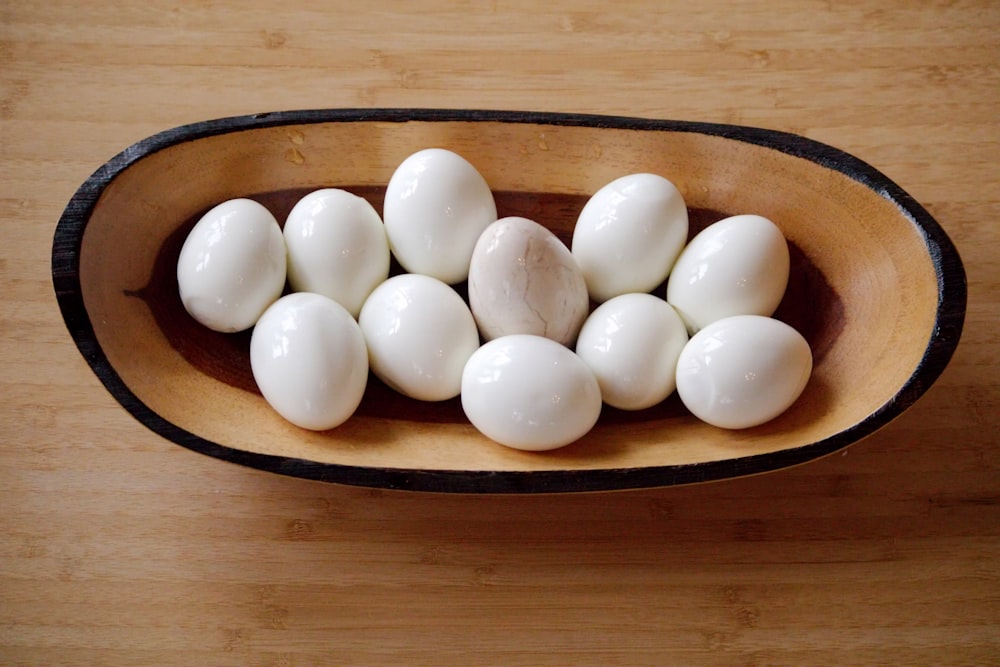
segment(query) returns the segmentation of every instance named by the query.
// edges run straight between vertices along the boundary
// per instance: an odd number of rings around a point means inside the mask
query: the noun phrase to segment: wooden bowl
[[[834,452],[874,432],[911,406],[945,368],[960,338],[966,299],[965,274],[954,246],[931,216],[899,187],[869,165],[834,148],[791,134],[739,126],[584,115],[451,110],[321,110],[272,113],[203,122],[166,131],[134,144],[99,169],[74,194],[57,226],[52,255],[53,282],[64,320],[79,349],[108,390],[139,421],[171,441],[213,457],[277,473],[344,484],[448,492],[571,492],[674,485],[759,473],[801,463]],[[589,195],[614,178],[633,172],[656,172],[677,184],[691,210],[692,234],[725,214],[757,213],[776,221],[790,243],[792,265],[789,289],[776,315],[798,329],[812,345],[816,367],[805,392],[790,410],[765,425],[742,431],[719,430],[688,415],[675,395],[655,408],[631,413],[607,408],[590,435],[550,454],[505,449],[478,434],[464,417],[459,399],[427,404],[403,398],[372,378],[359,411],[345,425],[326,432],[307,432],[284,421],[264,402],[253,381],[248,360],[249,334],[217,334],[194,323],[178,301],[175,266],[183,238],[202,213],[227,198],[252,197],[269,206],[281,222],[299,196],[322,187],[340,187],[368,197],[380,212],[383,189],[398,163],[425,147],[447,147],[472,161],[495,191],[500,215],[521,215],[540,221],[568,242],[577,215]]]

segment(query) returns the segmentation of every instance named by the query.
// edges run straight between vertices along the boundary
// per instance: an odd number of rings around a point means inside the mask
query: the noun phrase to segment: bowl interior
[[[771,148],[699,132],[480,121],[413,121],[312,122],[245,129],[174,144],[134,162],[107,185],[93,210],[81,245],[79,273],[84,303],[98,341],[112,367],[133,394],[161,418],[208,441],[243,451],[352,466],[422,470],[518,471],[629,468],[696,464],[779,452],[819,442],[857,424],[893,399],[920,363],[933,332],[938,305],[938,281],[921,232],[893,202],[841,172]],[[629,172],[655,172],[676,183],[692,212],[692,233],[724,215],[755,213],[771,218],[789,239],[793,263],[788,292],[776,315],[802,331],[814,349],[815,371],[803,395],[789,411],[763,426],[730,432],[703,424],[685,412],[675,395],[656,408],[631,413],[605,408],[598,425],[580,441],[551,453],[524,453],[496,445],[478,434],[465,420],[458,399],[432,405],[402,398],[373,378],[357,415],[339,428],[317,434],[289,425],[268,407],[253,384],[247,354],[249,334],[223,335],[201,328],[185,314],[177,296],[175,264],[184,236],[201,214],[224,199],[250,196],[267,204],[281,221],[301,194],[320,187],[342,187],[369,198],[380,212],[383,189],[396,166],[410,153],[432,146],[452,149],[472,161],[495,191],[500,215],[524,215],[549,227],[567,242],[585,198],[606,183]]]

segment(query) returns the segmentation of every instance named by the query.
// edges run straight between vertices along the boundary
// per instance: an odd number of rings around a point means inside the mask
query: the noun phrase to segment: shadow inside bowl
[[[201,325],[186,313],[179,297],[176,276],[176,266],[182,244],[204,210],[178,227],[160,247],[148,284],[125,294],[145,301],[159,327],[172,348],[198,371],[230,386],[259,395],[249,362],[250,331],[231,334],[215,332]],[[841,299],[822,273],[796,245],[790,242],[790,278],[785,295],[774,316],[798,330],[811,345],[816,366],[833,345],[844,326],[844,309]],[[587,199],[583,195],[513,192],[496,192],[498,215],[527,217],[546,225],[568,246],[571,240],[573,226]],[[371,375],[357,415],[386,419],[419,417],[420,421],[431,423],[467,423],[459,398],[433,403],[415,401],[398,393]],[[675,393],[660,404],[641,411],[624,411],[605,406],[601,418],[603,425],[632,424],[682,418],[689,415]],[[267,207],[282,225],[295,203],[312,189],[289,189],[248,196]],[[689,239],[709,225],[730,214],[697,208],[689,210]],[[378,211],[382,210],[385,187],[359,186],[343,188],[366,198]],[[466,299],[465,283],[454,287]],[[652,293],[665,295],[665,282]],[[403,270],[393,261],[392,274]]]

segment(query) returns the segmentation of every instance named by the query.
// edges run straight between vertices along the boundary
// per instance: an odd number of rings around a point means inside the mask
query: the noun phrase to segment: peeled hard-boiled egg
[[[551,231],[534,221],[519,217],[506,217],[489,225],[476,243],[471,259],[468,289],[470,306],[483,337],[488,340],[511,334],[533,334],[543,336],[568,345],[574,341],[588,313],[589,299],[584,277],[568,248]]]
[[[377,377],[397,391],[412,398],[428,401],[446,400],[459,395],[463,367],[470,356],[479,346],[479,335],[471,312],[459,294],[440,280],[421,274],[402,274],[390,278],[375,288],[362,307],[358,321],[368,346],[370,367]]]
[[[692,333],[721,318],[737,315],[772,315],[783,297],[788,281],[790,261],[787,243],[780,229],[770,219],[757,215],[737,215],[715,222],[695,236],[680,255],[670,274],[666,293],[667,301],[677,309]]]
[[[302,292],[284,296],[269,307],[258,321],[251,336],[250,359],[254,378],[266,401],[285,419],[303,428],[314,430],[330,429],[342,424],[354,413],[361,401],[367,384],[369,366],[366,347],[360,327],[348,311],[335,301],[319,294]]]
[[[392,253],[407,272],[428,275],[449,284],[459,283],[467,278],[473,249],[478,238],[488,225],[497,219],[496,205],[489,185],[472,164],[454,152],[439,148],[429,148],[411,155],[400,164],[390,178],[385,195],[383,217]]]
[[[688,212],[682,195],[672,182],[656,174],[640,173],[623,176],[602,187],[587,201],[576,222],[572,242],[572,252],[584,274],[591,298],[598,303],[621,294],[633,292],[649,292],[663,282],[686,242],[688,231]]]
[[[286,251],[281,229],[273,215],[262,205],[252,200],[240,198],[226,201],[214,207],[202,216],[189,233],[182,247],[177,264],[177,278],[180,298],[186,311],[201,324],[219,332],[238,332],[252,327],[267,307],[279,298],[283,290],[286,277]]]
[[[463,408],[471,423],[483,434],[502,445],[523,450],[539,451],[555,449],[571,443],[586,434],[598,420],[601,410],[601,394],[596,378],[580,357],[564,346],[550,339],[533,335],[520,334],[501,337],[486,343],[469,358],[462,375],[461,398]]]
[[[289,284],[294,291],[311,292],[322,294],[340,303],[356,318],[362,305],[373,289],[387,278],[390,266],[390,253],[383,224],[377,212],[367,200],[344,190],[330,188],[314,191],[299,200],[288,215],[283,231],[287,251]]]
[[[604,402],[616,408],[627,410],[641,410],[660,403],[675,390],[675,375],[678,358],[688,338],[684,323],[671,306],[659,297],[644,293],[631,293],[614,297],[597,307],[582,326],[575,351],[593,371],[598,381]]]
[[[780,415],[796,401],[806,386],[812,371],[812,354],[807,341],[792,327],[776,319],[754,315],[741,315],[721,319],[708,325],[693,336],[681,352],[676,369],[677,391],[684,405],[699,419],[721,428],[740,429],[762,424]]]

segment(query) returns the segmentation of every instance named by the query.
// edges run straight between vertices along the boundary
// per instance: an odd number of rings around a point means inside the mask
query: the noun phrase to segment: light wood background
[[[1000,665],[1000,264],[1000,4],[989,0],[701,2],[554,2],[487,0],[405,2],[144,0],[0,2],[0,664],[5,665],[616,665]],[[281,109],[358,106],[494,108],[586,112],[738,123],[797,132],[851,152],[883,171],[927,207],[959,245],[969,276],[968,314],[962,344],[941,379],[910,411],[873,437],[825,460],[764,476],[691,487],[608,494],[538,497],[465,497],[373,491],[307,482],[253,471],[194,454],[157,437],[131,418],[101,386],[65,332],[49,279],[50,242],[57,218],[81,181],[120,149],[159,130],[208,118]]]

